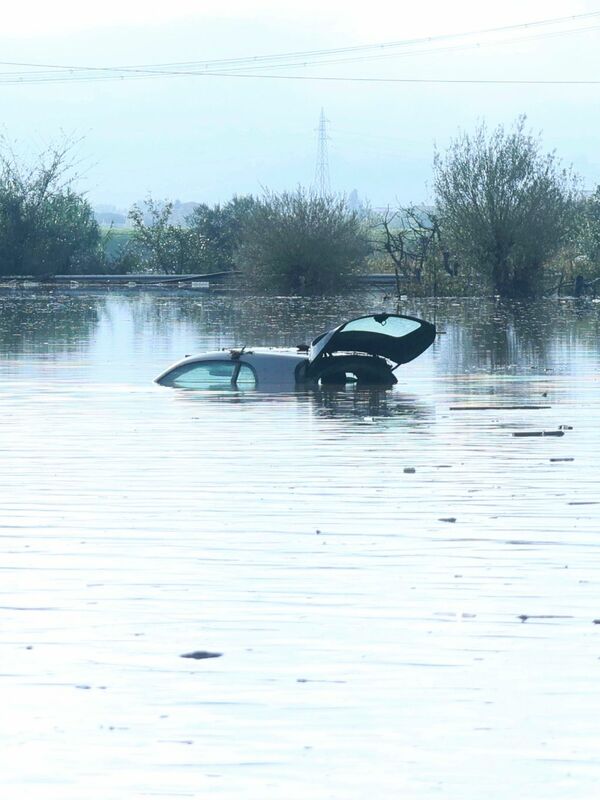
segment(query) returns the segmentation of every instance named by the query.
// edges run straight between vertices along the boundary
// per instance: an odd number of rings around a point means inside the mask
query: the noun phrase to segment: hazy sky
[[[600,11],[600,3],[509,0],[495,5],[464,0],[431,0],[427,3],[380,0],[356,3],[339,0],[220,0],[176,0],[172,3],[104,0],[95,4],[57,0],[52,3],[23,1],[2,11],[0,88],[3,132],[25,152],[35,152],[64,132],[84,139],[78,147],[84,173],[81,184],[93,202],[125,206],[151,192],[154,196],[213,202],[266,187],[279,190],[313,182],[316,156],[316,130],[321,106],[329,121],[329,164],[333,191],[348,192],[355,188],[376,206],[429,200],[433,144],[443,149],[459,128],[470,130],[480,120],[509,123],[524,112],[532,129],[543,132],[543,142],[581,173],[588,188],[600,183],[600,85],[481,85],[309,80],[305,78],[395,78],[547,80],[600,80],[600,17],[547,26],[422,43],[408,47],[349,53],[353,60],[305,66],[260,66],[259,74],[283,78],[204,75],[98,80],[105,73],[86,73],[97,80],[75,80],[81,73],[60,73],[71,81],[5,83],[6,77],[35,68],[13,67],[11,63],[98,67],[194,62],[339,48],[453,34]]]

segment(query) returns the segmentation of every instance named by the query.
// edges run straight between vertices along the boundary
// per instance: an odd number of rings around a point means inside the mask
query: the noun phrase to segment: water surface
[[[204,297],[193,293],[34,293],[8,291],[0,295],[0,555],[1,752],[3,796],[39,800],[135,800],[152,797],[287,800],[431,799],[596,798],[600,771],[597,743],[600,724],[600,548],[600,384],[600,304],[564,301],[523,308],[468,300],[406,303],[402,310],[435,321],[441,333],[431,350],[399,371],[399,384],[388,392],[178,392],[153,385],[152,377],[185,353],[244,344],[297,345],[348,317],[393,307],[374,294],[342,299]],[[198,661],[179,656],[199,649],[223,655]],[[562,429],[563,436],[513,436]]]

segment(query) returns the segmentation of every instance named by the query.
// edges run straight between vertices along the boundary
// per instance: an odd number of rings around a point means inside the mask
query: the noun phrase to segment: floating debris
[[[414,474],[416,471],[417,470],[413,467],[407,467],[403,469],[403,472],[409,474]]]
[[[550,462],[570,462],[574,461],[574,457],[556,457],[552,458],[549,458]]]
[[[521,432],[513,432],[513,437],[545,437],[547,436],[560,437],[564,436],[564,430],[557,430],[555,431],[543,431]]]
[[[531,615],[523,614],[517,617],[523,622],[524,622],[530,619],[573,619],[573,615]]]
[[[455,406],[450,407],[450,411],[487,411],[510,410],[533,410],[550,409],[551,405],[534,405],[528,404],[526,405],[487,405],[477,406],[473,405]]]
[[[203,659],[216,658],[221,657],[223,653],[217,653],[206,651],[194,651],[189,653],[180,655],[181,658],[186,658],[199,660]]]
[[[444,518],[439,518],[439,521],[451,523],[455,523],[456,522],[456,518],[454,517],[448,517]]]

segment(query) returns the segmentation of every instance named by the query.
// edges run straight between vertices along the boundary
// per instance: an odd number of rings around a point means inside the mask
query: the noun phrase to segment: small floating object
[[[456,522],[456,518],[454,517],[448,517],[444,518],[439,518],[439,521],[450,523],[454,523]]]
[[[543,431],[521,432],[513,432],[513,437],[545,437],[547,436],[560,437],[564,436],[564,430],[557,430],[555,431]]]
[[[553,458],[549,458],[550,462],[570,462],[574,461],[574,457],[565,457],[563,458],[557,457]]]
[[[407,474],[414,474],[416,471],[417,470],[413,467],[407,467],[403,469],[403,472]]]
[[[487,411],[510,410],[538,410],[551,408],[551,405],[531,405],[487,405],[477,406],[473,405],[455,406],[450,407],[450,411]]]
[[[529,619],[573,619],[573,615],[554,615],[550,614],[546,615],[532,615],[522,614],[517,617],[523,622],[527,621]]]
[[[186,658],[198,660],[205,659],[222,657],[222,653],[218,653],[206,651],[194,651],[189,653],[180,655],[181,658]]]

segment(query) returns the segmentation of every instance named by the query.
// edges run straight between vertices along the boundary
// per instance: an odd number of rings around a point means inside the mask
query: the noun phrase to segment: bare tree
[[[376,242],[376,248],[387,255],[393,264],[396,283],[397,297],[401,295],[401,280],[405,277],[417,283],[422,283],[425,268],[428,263],[433,264],[434,280],[433,291],[437,294],[437,256],[442,253],[444,269],[452,276],[456,275],[456,265],[451,266],[449,252],[443,249],[439,221],[434,213],[411,206],[392,211],[388,207],[381,217],[376,227],[381,231]]]

